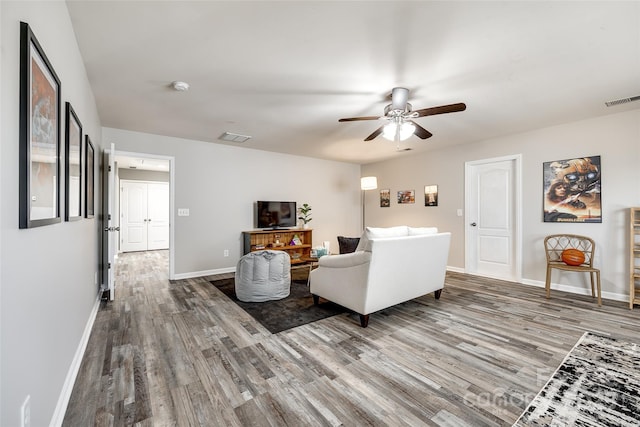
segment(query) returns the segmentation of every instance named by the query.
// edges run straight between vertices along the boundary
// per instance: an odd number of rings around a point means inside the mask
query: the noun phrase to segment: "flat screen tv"
[[[257,228],[288,228],[295,227],[297,222],[296,213],[296,202],[278,201],[257,201]]]

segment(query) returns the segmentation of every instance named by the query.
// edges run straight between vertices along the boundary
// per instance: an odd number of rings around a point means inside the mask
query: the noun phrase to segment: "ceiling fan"
[[[422,139],[426,139],[432,136],[432,133],[416,123],[413,119],[426,116],[463,111],[467,108],[464,103],[459,103],[428,108],[412,111],[412,106],[408,102],[409,90],[401,87],[397,87],[392,90],[391,99],[391,103],[385,107],[383,116],[374,116],[347,118],[338,119],[339,122],[359,121],[366,120],[384,120],[390,122],[381,126],[363,140],[369,142],[381,134],[387,139],[398,142],[407,139],[413,134]]]

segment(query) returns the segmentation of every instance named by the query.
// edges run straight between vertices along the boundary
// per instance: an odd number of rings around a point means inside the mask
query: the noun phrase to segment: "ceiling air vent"
[[[218,139],[221,140],[231,142],[243,143],[244,142],[251,138],[251,136],[236,134],[228,132],[224,132]]]
[[[634,97],[620,99],[612,101],[606,102],[604,104],[608,107],[616,106],[618,105],[627,103],[640,100],[640,96],[632,96]]]

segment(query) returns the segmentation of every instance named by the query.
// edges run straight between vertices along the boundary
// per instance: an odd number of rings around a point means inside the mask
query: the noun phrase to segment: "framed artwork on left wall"
[[[81,219],[82,215],[81,197],[82,191],[81,181],[82,173],[82,126],[77,116],[70,103],[66,102],[65,127],[65,192],[66,200],[65,221],[71,221]]]
[[[61,83],[34,34],[27,23],[21,22],[20,57],[20,110],[19,191],[20,196],[19,209],[19,228],[29,228],[61,222],[60,209],[60,161]]]
[[[94,147],[88,135],[84,136],[86,141],[85,148],[85,218],[93,218],[95,205],[94,200],[94,180],[95,158]]]

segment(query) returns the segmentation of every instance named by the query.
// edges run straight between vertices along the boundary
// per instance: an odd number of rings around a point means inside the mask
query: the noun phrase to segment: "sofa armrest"
[[[369,263],[371,258],[371,252],[359,251],[361,252],[356,252],[345,254],[326,256],[319,258],[318,263],[319,267],[338,268],[347,268]]]

